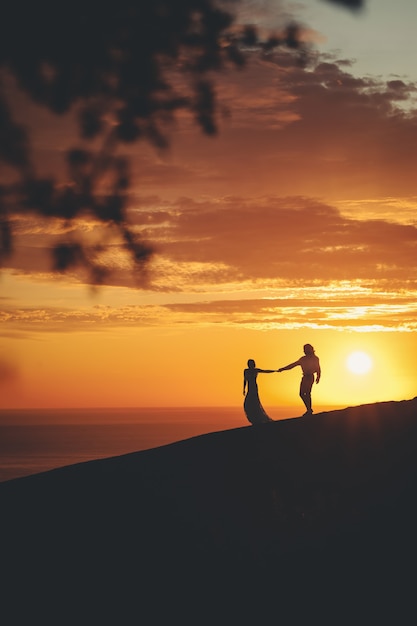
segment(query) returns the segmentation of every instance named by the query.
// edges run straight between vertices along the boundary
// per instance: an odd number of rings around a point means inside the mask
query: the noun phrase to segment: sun
[[[356,351],[351,353],[348,357],[346,363],[347,367],[351,372],[358,375],[362,375],[368,373],[372,367],[372,361],[370,357],[367,353],[360,351]]]

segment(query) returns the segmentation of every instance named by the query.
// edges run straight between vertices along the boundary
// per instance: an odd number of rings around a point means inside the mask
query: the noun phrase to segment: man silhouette
[[[321,376],[321,371],[319,359],[316,355],[313,346],[310,344],[305,344],[303,348],[304,350],[304,356],[290,364],[277,370],[279,373],[285,370],[289,370],[299,365],[302,369],[303,375],[301,381],[299,394],[306,408],[306,412],[304,416],[313,414],[311,396],[312,386],[315,379],[317,385],[319,383]]]

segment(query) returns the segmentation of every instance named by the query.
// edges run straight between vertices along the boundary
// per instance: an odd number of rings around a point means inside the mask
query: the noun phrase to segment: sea
[[[60,467],[155,448],[209,433],[250,426],[241,407],[152,407],[145,408],[29,409],[0,409],[0,482],[6,481],[51,470]],[[295,416],[294,409],[267,409],[271,417],[277,420]]]

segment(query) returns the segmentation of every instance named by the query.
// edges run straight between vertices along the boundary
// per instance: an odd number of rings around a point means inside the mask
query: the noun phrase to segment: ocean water
[[[247,420],[242,407],[154,407],[150,408],[99,408],[77,409],[26,409],[0,410],[0,482],[46,471],[64,466],[96,459],[112,457],[162,446],[204,434],[242,427],[251,427]],[[298,407],[265,407],[273,420],[292,418],[301,415]],[[339,407],[318,407],[316,412]]]
[[[241,407],[231,408],[162,408],[136,409],[132,408],[110,409],[58,409],[0,410],[0,482],[33,474],[64,466],[100,458],[106,458],[157,447],[203,434],[235,428],[250,426]],[[288,416],[288,412],[276,410],[270,414],[275,419]]]

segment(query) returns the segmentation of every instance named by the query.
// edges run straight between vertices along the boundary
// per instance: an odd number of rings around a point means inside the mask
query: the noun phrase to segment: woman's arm
[[[274,373],[278,371],[276,370],[269,370],[261,369],[257,368],[257,372],[260,373]]]
[[[248,383],[246,375],[246,371],[244,371],[243,388],[243,395],[245,395],[246,388]]]

